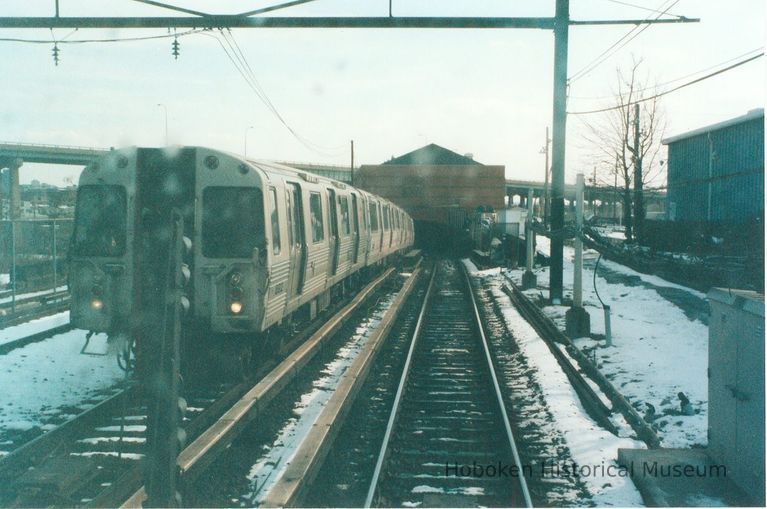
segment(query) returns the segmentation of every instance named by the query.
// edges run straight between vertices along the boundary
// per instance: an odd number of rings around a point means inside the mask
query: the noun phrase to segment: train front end
[[[117,151],[111,151],[101,159],[87,166],[81,174],[78,187],[74,229],[70,251],[69,286],[71,297],[71,307],[70,320],[75,327],[96,332],[113,332],[126,327],[131,313],[133,289],[132,233],[134,229],[134,210],[136,149],[126,149]]]
[[[268,282],[268,262],[265,202],[263,189],[265,176],[262,171],[246,161],[225,153],[199,149],[197,156],[198,162],[196,223],[199,227],[194,244],[194,274],[195,316],[213,331],[221,333],[243,333],[260,332],[263,320],[265,292]]]
[[[223,152],[197,147],[178,147],[164,149],[132,148],[113,151],[87,167],[81,175],[76,208],[75,230],[72,241],[70,279],[71,303],[71,321],[77,328],[113,334],[130,331],[136,324],[142,291],[155,291],[143,287],[139,279],[142,268],[163,253],[146,253],[140,239],[145,229],[142,225],[149,217],[168,218],[173,208],[184,217],[184,235],[192,240],[192,249],[185,260],[192,274],[189,286],[185,289],[191,304],[188,316],[201,328],[224,333],[238,333],[259,331],[263,317],[263,292],[268,280],[264,200],[262,190],[263,173],[244,160]]]

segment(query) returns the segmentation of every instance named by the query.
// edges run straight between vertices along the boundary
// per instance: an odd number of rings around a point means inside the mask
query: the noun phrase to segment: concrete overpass
[[[0,170],[8,168],[10,180],[9,212],[11,219],[16,219],[20,216],[21,200],[19,182],[19,170],[24,163],[40,163],[84,166],[109,151],[106,149],[56,145],[11,143],[7,142],[0,142]]]
[[[586,185],[584,192],[584,198],[587,210],[599,217],[612,218],[619,218],[622,208],[620,191],[611,186],[592,186]],[[545,194],[544,182],[507,179],[505,191],[509,205],[516,203],[523,207],[527,206],[528,191],[533,190],[534,204],[538,214],[542,216],[543,212],[541,207]],[[645,205],[648,213],[659,214],[665,213],[666,193],[662,191],[646,190],[644,194]],[[566,184],[564,196],[566,207],[574,207],[575,193],[575,184]],[[551,198],[549,186],[549,200]]]

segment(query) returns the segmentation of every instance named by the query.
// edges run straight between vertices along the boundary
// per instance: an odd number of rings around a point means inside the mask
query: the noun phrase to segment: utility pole
[[[548,135],[548,126],[546,130],[545,157],[544,182],[543,212],[544,226],[546,228],[548,227],[549,211],[549,165],[549,147],[550,139]]]
[[[640,140],[640,106],[637,102],[634,106],[634,207],[634,219],[633,223],[635,240],[639,242],[643,239],[644,221],[645,211],[644,213],[643,194],[642,171],[642,154]]]
[[[351,185],[354,186],[354,140],[350,140],[351,154],[351,161],[350,165],[351,175]]]
[[[250,126],[246,128],[244,136],[244,150],[243,155],[246,159],[247,158],[247,154],[248,136],[249,130],[256,128],[254,126]]]
[[[156,104],[158,107],[162,107],[164,111],[165,127],[165,146],[169,145],[168,144],[168,111],[166,105],[161,103]]]
[[[556,0],[556,6],[554,26],[554,43],[555,59],[554,66],[552,150],[552,180],[550,274],[550,301],[555,304],[561,303],[563,292],[563,258],[564,224],[564,192],[566,120],[567,70],[568,50],[569,18],[569,0]]]

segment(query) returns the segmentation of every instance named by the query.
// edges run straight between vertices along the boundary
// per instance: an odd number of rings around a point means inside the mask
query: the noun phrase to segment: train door
[[[329,212],[330,236],[329,241],[330,271],[330,275],[336,275],[339,255],[340,241],[338,227],[338,222],[336,202],[336,192],[328,187],[327,192],[327,201]]]
[[[304,219],[302,208],[301,190],[297,184],[286,183],[286,195],[288,230],[288,240],[290,248],[290,255],[288,289],[290,299],[302,293],[305,277],[305,271],[307,251],[304,232]]]
[[[384,239],[383,211],[382,207],[380,203],[378,203],[376,209],[377,207],[377,215],[379,219],[378,223],[379,225],[379,252],[383,253]]]
[[[352,264],[356,264],[358,260],[360,237],[358,210],[357,196],[355,193],[351,193],[352,223]]]

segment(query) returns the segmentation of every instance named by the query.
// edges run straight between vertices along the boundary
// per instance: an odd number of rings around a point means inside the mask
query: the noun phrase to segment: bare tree
[[[617,69],[617,89],[615,93],[615,106],[594,123],[584,122],[587,128],[586,141],[594,151],[594,163],[600,173],[598,180],[602,185],[615,186],[620,198],[627,240],[631,242],[636,235],[638,241],[642,235],[645,216],[643,193],[644,186],[658,178],[663,170],[660,160],[661,140],[665,127],[665,121],[656,92],[656,87],[646,87],[647,79],[642,80],[638,77],[642,61],[634,59],[628,72]]]

